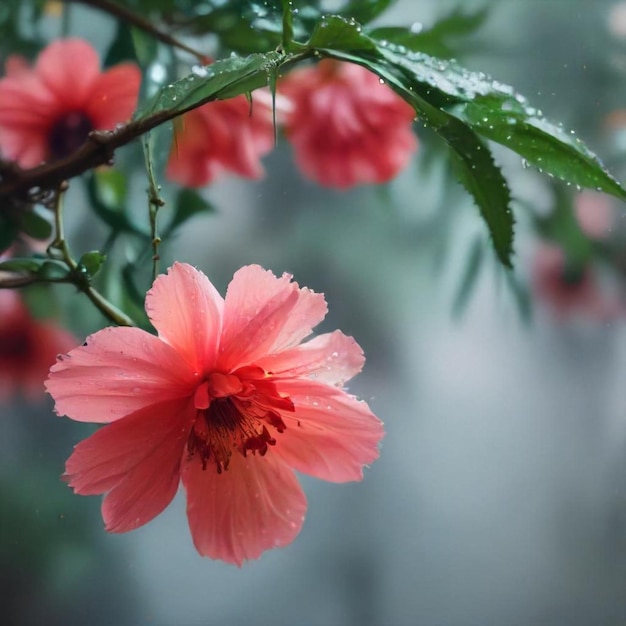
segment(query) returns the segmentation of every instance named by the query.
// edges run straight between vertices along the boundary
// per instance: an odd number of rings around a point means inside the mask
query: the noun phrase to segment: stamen
[[[273,383],[259,380],[241,381],[236,375],[212,374],[198,386],[194,395],[194,403],[197,410],[197,416],[188,440],[187,449],[190,458],[199,453],[204,471],[209,461],[214,462],[218,473],[227,470],[232,455],[235,450],[246,457],[249,452],[263,456],[267,453],[269,447],[277,444],[267,425],[279,433],[285,432],[286,426],[280,415],[274,408],[293,411],[294,407],[290,398],[280,396]],[[227,391],[234,391],[234,395],[227,395]]]

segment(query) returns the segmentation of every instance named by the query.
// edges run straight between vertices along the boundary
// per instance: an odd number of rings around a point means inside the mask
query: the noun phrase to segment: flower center
[[[94,128],[89,118],[83,112],[71,112],[57,120],[51,128],[48,134],[48,146],[51,156],[56,159],[63,158],[75,152],[85,141],[90,133]]]
[[[286,427],[277,409],[293,411],[293,404],[289,398],[282,397],[277,391],[274,384],[266,381],[261,378],[243,381],[236,375],[215,373],[210,375],[196,390],[194,398],[197,415],[187,443],[189,459],[196,453],[200,456],[203,469],[207,468],[207,463],[214,463],[218,474],[227,469],[233,452],[237,452],[246,457],[248,453],[266,455],[270,446],[276,445],[275,433],[283,433]]]
[[[9,361],[25,361],[31,354],[33,345],[32,338],[25,328],[13,328],[11,332],[2,332],[0,335],[0,358]]]

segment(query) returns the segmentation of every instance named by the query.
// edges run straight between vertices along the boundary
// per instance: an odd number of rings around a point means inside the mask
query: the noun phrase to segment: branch
[[[130,122],[112,131],[92,131],[87,140],[78,150],[66,157],[29,169],[23,169],[15,165],[8,167],[4,164],[0,169],[0,198],[15,195],[26,201],[30,200],[29,191],[34,190],[38,193],[48,189],[55,189],[64,181],[70,179],[98,166],[113,163],[114,151],[161,124],[182,114],[189,109],[172,111],[163,111],[137,121]]]
[[[190,53],[198,59],[202,65],[210,62],[208,56],[201,53],[188,46],[165,32],[160,30],[149,21],[142,16],[131,11],[125,7],[111,0],[63,0],[67,3],[76,3],[98,9],[111,15],[151,35],[157,40]]]

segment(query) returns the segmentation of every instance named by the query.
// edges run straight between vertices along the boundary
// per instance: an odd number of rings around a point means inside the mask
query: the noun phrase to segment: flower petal
[[[311,377],[320,382],[340,386],[360,372],[365,361],[362,350],[354,339],[345,335],[340,330],[318,336],[306,343],[261,358],[254,363],[275,377],[282,378]]]
[[[96,129],[113,129],[116,124],[124,122],[130,119],[137,105],[141,78],[141,72],[135,64],[129,63],[122,63],[108,70],[97,77],[92,87],[87,104],[87,114]]]
[[[203,471],[201,461],[196,457],[184,465],[182,479],[187,492],[187,511],[190,529],[196,549],[202,555],[239,565],[245,560],[258,558],[264,550],[289,544],[300,531],[306,510],[306,498],[293,472],[270,452],[265,456],[249,454],[246,458],[237,453],[232,456],[228,469],[219,475],[211,466]]]
[[[109,492],[102,503],[102,514],[108,532],[125,532],[145,524],[161,512],[172,500],[179,484],[181,460],[195,414],[189,400],[165,402],[142,409],[99,430],[92,436],[78,444],[66,464],[65,478],[77,494],[90,495]]]
[[[52,367],[45,387],[55,400],[57,413],[79,421],[94,422],[107,422],[116,420],[144,407],[163,401],[190,395],[196,382],[193,372],[177,352],[162,341],[146,332],[136,328],[106,328],[88,337],[84,345],[73,350],[66,356],[60,356],[56,364]]]
[[[271,352],[281,350],[296,344],[312,332],[312,328],[322,320],[327,310],[324,297],[305,288],[299,289],[297,283],[291,282],[291,275],[285,274],[278,279],[272,272],[255,265],[251,265],[242,268],[236,272],[228,288],[225,302],[220,364],[227,368],[251,362]]]
[[[281,412],[281,416],[287,428],[277,438],[277,444],[272,451],[297,471],[331,482],[339,482],[361,480],[363,476],[363,466],[379,458],[378,444],[384,435],[383,426],[370,410],[367,404],[334,387],[308,381],[284,381],[278,386],[280,393],[288,393],[295,407],[295,412]]]
[[[159,338],[174,348],[187,362],[196,373],[206,371],[214,367],[221,330],[224,302],[221,296],[206,276],[195,268],[185,263],[174,263],[166,275],[158,276],[146,297],[146,311],[159,334]]]
[[[88,97],[90,88],[99,74],[99,60],[97,52],[88,42],[77,38],[58,40],[53,42],[44,49],[39,56],[35,67],[35,71],[39,77],[50,90],[56,94],[58,98],[66,104],[66,109],[70,111],[72,107],[81,108]]]

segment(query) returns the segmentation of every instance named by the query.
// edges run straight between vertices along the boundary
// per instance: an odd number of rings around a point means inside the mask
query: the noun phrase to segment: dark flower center
[[[250,453],[265,456],[270,446],[276,445],[275,434],[284,432],[286,426],[277,409],[293,411],[294,407],[290,399],[280,396],[272,383],[260,380],[249,383],[242,383],[236,376],[217,374],[211,377],[199,387],[196,393],[196,418],[187,443],[187,450],[190,458],[195,454],[199,454],[204,470],[209,462],[214,463],[218,474],[227,470],[232,455],[235,451],[245,457]]]
[[[26,328],[13,328],[10,332],[8,328],[5,332],[0,333],[0,359],[8,361],[25,361],[32,352],[33,344],[32,337]]]
[[[48,146],[51,156],[55,159],[63,158],[75,152],[85,141],[90,133],[94,128],[89,118],[83,112],[71,112],[57,120],[50,129],[48,136]]]

